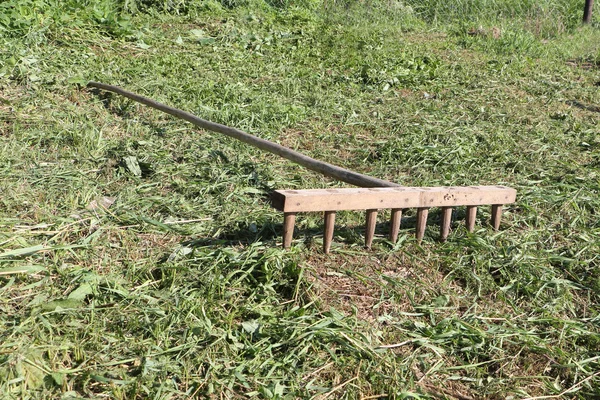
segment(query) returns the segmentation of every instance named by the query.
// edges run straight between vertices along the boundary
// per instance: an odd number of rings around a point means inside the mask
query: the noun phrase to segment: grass
[[[62,2],[35,0],[1,3],[0,22],[0,398],[84,398],[412,398],[416,399],[593,398],[600,396],[600,271],[600,229],[598,225],[600,35],[596,27],[578,28],[580,2],[449,1],[439,8],[432,2],[252,2],[146,1]],[[414,241],[414,210],[406,213],[398,244],[386,242],[386,212],[382,213],[373,252],[362,249],[364,215],[340,212],[331,256],[320,254],[322,216],[299,215],[293,249],[281,251],[282,216],[269,207],[268,194],[273,189],[343,186],[280,159],[224,137],[192,129],[189,125],[118,97],[84,89],[88,79],[117,84],[211,120],[233,126],[339,165],[409,186],[505,184],[518,189],[518,203],[507,207],[499,233],[488,228],[489,209],[481,208],[475,234],[464,230],[464,210],[458,209],[448,243],[437,242],[439,212],[432,210],[424,243]]]

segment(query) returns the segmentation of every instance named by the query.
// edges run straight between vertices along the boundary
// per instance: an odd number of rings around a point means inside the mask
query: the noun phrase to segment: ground
[[[578,1],[511,2],[449,1],[438,7],[432,1],[317,3],[115,2],[33,2],[5,2],[0,13],[0,398],[323,398],[505,399],[594,398],[600,396],[600,270],[599,181],[600,34],[597,25],[581,27]],[[505,208],[500,231],[491,230],[489,206],[480,208],[474,234],[464,228],[465,209],[456,209],[448,243],[438,242],[440,210],[431,210],[424,242],[414,240],[415,210],[405,211],[398,244],[387,241],[389,211],[380,212],[373,250],[364,250],[364,212],[338,212],[332,254],[321,253],[323,215],[299,214],[292,249],[281,250],[283,216],[269,206],[269,193],[275,189],[343,187],[347,186],[229,138],[207,132],[123,98],[85,87],[90,80],[117,85],[203,117],[272,140],[318,159],[408,186],[508,184],[518,190],[517,202]]]

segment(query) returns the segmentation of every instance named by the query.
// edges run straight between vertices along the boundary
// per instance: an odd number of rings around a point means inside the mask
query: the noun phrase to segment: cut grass
[[[286,5],[179,2],[103,3],[112,16],[99,24],[86,6],[74,9],[73,19],[22,19],[25,35],[4,32],[0,42],[0,398],[187,398],[191,397],[326,398],[527,398],[539,396],[590,398],[600,395],[599,247],[598,202],[599,38],[597,29],[576,29],[570,3],[559,10],[556,1],[536,2],[564,27],[536,31],[528,18],[531,8],[515,8],[508,19],[498,2],[450,2],[435,12],[428,3],[308,4],[303,8]],[[204,132],[121,98],[80,88],[89,79],[117,84],[215,121],[228,124],[345,167],[410,186],[505,184],[518,188],[518,202],[506,209],[500,233],[486,227],[489,210],[481,209],[476,233],[468,234],[462,225],[464,210],[457,210],[449,243],[436,243],[438,214],[433,209],[423,245],[413,240],[414,213],[407,211],[398,245],[383,240],[387,226],[381,218],[374,252],[363,250],[363,215],[340,212],[332,256],[320,255],[322,216],[300,216],[293,249],[281,251],[281,216],[269,207],[267,196],[272,189],[341,186],[298,167],[227,138]],[[96,207],[104,196],[116,199],[107,210]]]

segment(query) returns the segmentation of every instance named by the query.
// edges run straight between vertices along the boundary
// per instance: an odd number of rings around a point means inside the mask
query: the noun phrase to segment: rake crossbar
[[[328,189],[290,190],[277,190],[272,195],[272,204],[274,208],[284,212],[297,212],[328,211],[397,208],[418,208],[431,207],[476,206],[490,204],[505,204],[514,202],[516,198],[516,190],[503,186],[472,186],[470,187],[409,187],[387,188],[350,188]]]
[[[367,210],[365,244],[370,249],[374,234],[378,209],[392,209],[390,240],[396,242],[403,208],[417,208],[417,217],[416,236],[419,241],[423,238],[429,209],[433,207],[442,208],[441,239],[445,241],[449,233],[453,207],[466,206],[466,226],[471,233],[474,229],[477,207],[484,205],[492,205],[492,225],[495,230],[499,228],[503,204],[513,203],[516,199],[516,190],[505,186],[471,186],[469,187],[416,187],[325,189],[297,190],[277,190],[272,193],[272,204],[274,208],[284,212],[284,237],[283,244],[286,249],[291,245],[296,213],[325,211],[325,225],[324,250],[327,254],[330,248],[336,211],[347,210]]]

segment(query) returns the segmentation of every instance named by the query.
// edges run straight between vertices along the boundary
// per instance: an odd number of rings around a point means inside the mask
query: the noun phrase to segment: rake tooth
[[[334,211],[324,211],[324,227],[323,250],[326,255],[329,253],[334,231],[334,227],[336,212]]]
[[[467,206],[466,211],[466,225],[467,229],[470,233],[474,231],[475,222],[476,218],[477,208],[476,206]]]
[[[424,234],[426,226],[429,208],[418,208],[417,211],[417,216],[416,235],[417,241],[420,243],[424,236]]]
[[[451,221],[452,211],[452,207],[442,207],[441,210],[442,211],[441,228],[440,240],[443,242],[447,241],[448,236],[449,234]]]
[[[494,230],[498,230],[500,226],[500,224],[502,213],[503,205],[499,204],[501,205],[492,205],[492,210],[491,223],[493,227]]]
[[[365,242],[365,246],[370,250],[372,243],[375,231],[376,224],[377,220],[377,216],[378,212],[377,209],[370,209],[366,211],[366,225]]]
[[[402,214],[402,209],[392,209],[391,212],[391,218],[390,225],[391,223],[390,237],[390,241],[394,244],[397,240],[400,227]]]
[[[290,248],[293,236],[295,221],[296,213],[287,212],[289,213],[284,213],[284,225],[283,229],[284,233],[283,244],[284,249],[288,249]]]

